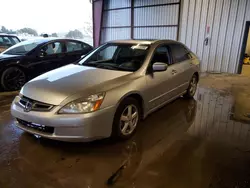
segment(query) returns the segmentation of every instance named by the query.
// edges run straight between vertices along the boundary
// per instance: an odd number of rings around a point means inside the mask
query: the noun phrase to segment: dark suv
[[[0,53],[4,51],[10,47],[20,42],[21,42],[19,38],[17,36],[13,35],[0,33]]]

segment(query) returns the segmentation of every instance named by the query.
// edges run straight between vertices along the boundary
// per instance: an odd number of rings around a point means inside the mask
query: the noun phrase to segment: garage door
[[[125,0],[121,1],[113,0],[104,0],[104,7],[101,34],[101,43],[112,40],[123,39],[169,39],[178,40],[179,17],[180,5],[180,0]]]

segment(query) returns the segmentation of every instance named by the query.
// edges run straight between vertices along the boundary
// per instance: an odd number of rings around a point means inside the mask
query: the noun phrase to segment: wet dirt
[[[115,142],[109,139],[102,140],[89,143],[65,143],[38,138],[23,132],[15,127],[14,123],[9,110],[10,103],[15,94],[10,94],[0,97],[0,188],[41,188],[64,188],[121,187],[133,187],[146,188],[150,187],[187,188],[243,188],[250,187],[250,125],[247,120],[237,119],[234,114],[238,113],[237,117],[246,112],[248,106],[246,101],[237,100],[237,96],[241,100],[243,95],[248,93],[247,83],[226,81],[224,85],[213,77],[202,79],[195,98],[191,100],[177,99],[151,115],[142,122],[136,133],[131,139],[121,142]],[[235,83],[240,89],[235,88]],[[219,79],[224,80],[218,74]],[[225,76],[225,80],[230,79]]]

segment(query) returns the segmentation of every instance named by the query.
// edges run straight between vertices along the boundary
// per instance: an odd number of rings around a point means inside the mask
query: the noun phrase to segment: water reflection
[[[219,141],[226,142],[233,145],[240,147],[250,147],[250,138],[249,136],[250,124],[238,122],[233,120],[233,115],[234,113],[233,108],[235,104],[235,98],[231,95],[224,95],[214,90],[210,89],[200,88],[198,91],[196,98],[197,100],[197,114],[193,125],[189,128],[188,132],[190,135],[197,136],[208,139],[212,141]]]

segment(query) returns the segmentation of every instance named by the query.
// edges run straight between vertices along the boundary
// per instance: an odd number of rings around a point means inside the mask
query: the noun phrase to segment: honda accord
[[[96,49],[82,59],[77,63],[68,65],[46,73],[35,78],[24,85],[19,94],[14,100],[11,107],[11,113],[16,119],[16,126],[23,130],[32,134],[51,139],[66,141],[89,141],[108,137],[112,136],[117,138],[124,139],[129,138],[136,130],[140,121],[159,108],[173,100],[181,96],[188,98],[193,97],[195,94],[199,77],[199,61],[195,54],[190,51],[186,46],[178,42],[169,40],[122,40],[109,42]]]

